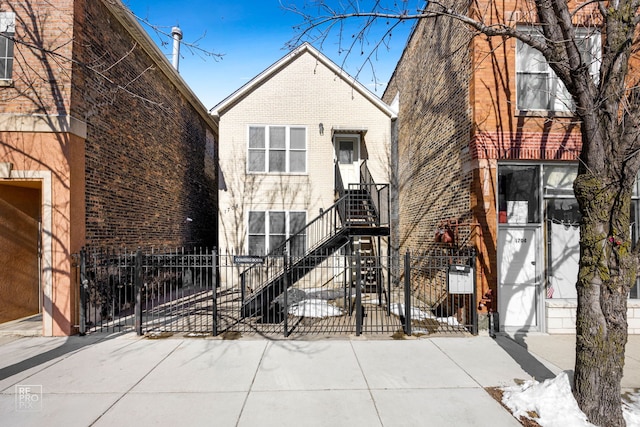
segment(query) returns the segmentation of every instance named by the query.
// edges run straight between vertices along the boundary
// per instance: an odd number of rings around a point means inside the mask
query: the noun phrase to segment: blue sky
[[[208,109],[214,106],[287,53],[284,46],[296,33],[293,27],[301,23],[301,19],[295,14],[283,11],[278,0],[249,0],[219,1],[191,0],[187,1],[171,0],[122,0],[137,15],[169,32],[172,26],[178,25],[183,32],[185,42],[197,41],[201,48],[224,55],[220,61],[183,48],[180,63],[180,74]],[[378,83],[387,83],[401,54],[412,26],[412,22],[405,22],[394,32],[390,49],[379,49],[378,58],[373,63]],[[338,54],[338,33],[333,33],[322,48],[316,45],[321,51],[339,65],[343,64],[344,54]],[[373,75],[366,66],[359,76],[359,81],[379,96],[383,95],[384,85],[374,90]],[[359,51],[344,64],[345,71],[355,76],[365,63]],[[158,44],[161,40],[150,28],[143,25]],[[161,48],[170,60],[171,46]],[[285,0],[291,2],[301,5],[305,0]]]

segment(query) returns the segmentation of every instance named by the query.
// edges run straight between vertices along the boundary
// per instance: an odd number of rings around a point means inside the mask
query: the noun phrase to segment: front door
[[[498,292],[500,323],[501,328],[507,331],[526,330],[539,330],[539,294],[541,283],[540,264],[538,258],[538,227],[512,227],[502,226],[499,231],[498,238],[498,253],[499,275]]]
[[[40,239],[40,227],[39,218],[41,207],[41,193],[39,188],[35,188],[33,183],[11,182],[11,185],[0,184],[0,249],[0,306],[0,323],[38,314],[41,308],[40,287],[39,245]]]
[[[360,182],[359,159],[359,150],[360,140],[359,136],[336,136],[335,139],[336,154],[339,168],[345,189],[348,188],[349,184],[357,184]]]

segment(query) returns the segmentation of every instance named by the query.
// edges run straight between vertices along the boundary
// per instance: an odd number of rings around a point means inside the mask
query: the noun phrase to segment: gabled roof
[[[308,53],[315,57],[317,61],[324,65],[345,82],[385,113],[392,118],[398,117],[395,111],[388,105],[340,67],[319,51],[310,44],[305,42],[284,56],[250,81],[211,109],[210,112],[214,117],[219,118],[226,110],[230,108],[249,94],[256,88],[286,67],[291,63],[304,54]]]

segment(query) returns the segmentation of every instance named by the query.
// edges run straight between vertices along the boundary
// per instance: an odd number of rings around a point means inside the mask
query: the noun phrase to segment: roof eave
[[[123,4],[121,0],[101,0],[103,4],[136,41],[139,45],[163,73],[188,101],[205,121],[214,131],[218,132],[218,124],[208,113],[207,109],[187,84],[179,73],[171,64],[162,52],[149,36],[128,8]]]
[[[239,89],[234,92],[210,110],[210,113],[217,118],[246,95],[296,58],[305,52],[312,54],[317,60],[321,62],[350,85],[357,91],[375,105],[392,119],[398,118],[396,112],[349,74],[310,44],[305,42],[284,56]]]

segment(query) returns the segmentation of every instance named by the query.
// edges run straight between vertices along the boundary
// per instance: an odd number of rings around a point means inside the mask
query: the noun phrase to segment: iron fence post
[[[138,249],[135,256],[134,284],[135,300],[134,316],[135,318],[135,330],[138,336],[142,335],[142,323],[141,302],[142,268],[142,254],[141,249]]]
[[[288,322],[288,294],[289,280],[288,261],[288,253],[285,249],[283,256],[284,280],[284,292],[283,296],[284,312],[284,337],[289,337]]]
[[[86,301],[87,295],[88,281],[86,277],[86,257],[85,248],[83,247],[80,252],[80,303],[79,334],[83,337],[86,333],[86,314],[87,306]]]
[[[405,281],[404,293],[405,299],[405,309],[404,318],[405,316],[404,333],[407,335],[411,335],[411,287],[410,285],[411,281],[410,256],[410,252],[411,251],[407,250],[404,261]]]
[[[387,316],[391,316],[391,278],[392,270],[391,243],[392,242],[388,241],[387,248],[387,262],[386,260],[387,266],[387,301],[386,308]]]
[[[356,318],[356,336],[362,335],[363,323],[362,303],[361,298],[361,258],[360,249],[358,248],[356,255],[356,304],[355,308]]]
[[[218,314],[217,307],[217,299],[218,277],[218,256],[217,249],[214,247],[211,254],[212,264],[212,302],[213,306],[212,315],[212,336],[218,336],[217,319]]]
[[[244,303],[246,298],[246,275],[244,270],[240,275],[240,286],[241,298],[241,302]]]
[[[471,297],[471,305],[472,327],[472,335],[478,335],[478,321],[477,302],[477,298],[476,291],[477,293],[476,262],[476,254],[474,249],[472,252],[471,260],[473,283],[473,291]]]

